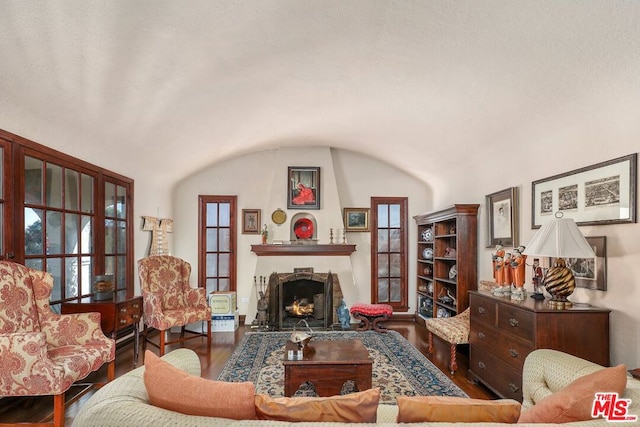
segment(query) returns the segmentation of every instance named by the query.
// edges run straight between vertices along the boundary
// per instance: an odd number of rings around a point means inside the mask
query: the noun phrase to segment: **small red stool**
[[[377,332],[385,332],[388,330],[380,323],[387,320],[392,316],[393,308],[387,304],[372,304],[356,303],[350,309],[350,313],[361,322],[357,330],[374,330]]]

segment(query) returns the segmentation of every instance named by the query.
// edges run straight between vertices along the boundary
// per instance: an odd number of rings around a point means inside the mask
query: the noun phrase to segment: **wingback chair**
[[[192,288],[189,283],[191,268],[189,263],[179,258],[168,255],[155,255],[139,260],[138,264],[140,284],[143,300],[144,325],[143,336],[143,353],[147,342],[159,348],[160,357],[165,354],[165,346],[194,338],[207,336],[208,349],[211,345],[211,312],[204,288]],[[204,320],[207,324],[207,333],[186,330],[186,325]],[[167,329],[180,326],[181,330],[179,338],[167,341]],[[159,342],[155,342],[149,335],[150,329],[155,329],[159,331]],[[185,331],[192,335],[185,337]]]
[[[53,285],[53,278],[49,273],[32,269],[9,261],[0,261],[0,397],[54,395],[54,413],[52,425],[63,427],[65,407],[64,393],[75,382],[84,378],[107,362],[109,381],[113,380],[115,372],[115,340],[106,337],[100,328],[100,313],[56,314],[50,309],[49,300]]]

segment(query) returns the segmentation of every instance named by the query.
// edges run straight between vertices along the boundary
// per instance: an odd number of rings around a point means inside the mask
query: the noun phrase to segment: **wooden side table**
[[[114,340],[117,339],[119,333],[128,327],[133,326],[134,336],[134,366],[137,365],[139,353],[139,323],[142,317],[143,303],[142,296],[136,296],[129,298],[122,296],[117,296],[112,299],[98,301],[88,297],[78,301],[66,302],[61,305],[61,314],[92,312],[99,312],[101,315],[101,327],[105,335],[110,335]]]

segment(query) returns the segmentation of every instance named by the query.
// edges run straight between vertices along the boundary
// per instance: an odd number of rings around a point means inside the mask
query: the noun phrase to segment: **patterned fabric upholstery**
[[[469,342],[470,320],[470,310],[468,307],[467,309],[455,316],[447,318],[432,318],[426,320],[426,329],[451,344],[466,344]]]
[[[393,314],[393,309],[390,305],[386,304],[370,304],[358,303],[353,305],[350,309],[351,314],[355,315],[360,314],[367,317],[374,317],[381,316],[385,315],[389,317]]]
[[[49,300],[53,285],[53,277],[48,273],[31,269],[19,264],[7,261],[0,261],[0,396],[17,396],[58,395],[66,391],[76,381],[82,379],[106,363],[115,361],[115,341],[105,336],[101,330],[99,313],[88,313],[59,315],[50,310]]]
[[[428,341],[428,350],[429,354],[433,354],[433,335],[436,335],[450,344],[450,362],[449,366],[451,374],[454,374],[458,367],[456,359],[457,348],[455,347],[459,344],[466,344],[469,342],[470,320],[470,308],[467,309],[453,317],[433,318],[425,320],[425,326],[429,332]]]
[[[140,283],[144,304],[144,320],[146,325],[161,330],[165,330],[175,326],[181,326],[191,323],[204,320],[210,320],[211,316],[210,308],[207,301],[205,288],[192,288],[189,283],[191,268],[189,263],[179,258],[167,255],[158,256],[151,256],[138,261]]]
[[[143,300],[144,328],[145,342],[147,338],[147,327],[164,331],[176,326],[183,327],[188,324],[203,321],[208,322],[208,340],[210,344],[211,312],[204,288],[192,288],[189,283],[191,268],[189,263],[179,258],[168,255],[149,256],[138,261],[140,283]],[[164,355],[164,334],[160,342],[160,355]]]

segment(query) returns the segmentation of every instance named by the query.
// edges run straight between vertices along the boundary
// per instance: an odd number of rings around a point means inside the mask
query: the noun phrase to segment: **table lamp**
[[[556,259],[552,267],[548,269],[541,283],[552,297],[549,303],[550,307],[559,309],[570,308],[573,304],[566,299],[575,290],[575,280],[572,270],[566,266],[565,258],[596,258],[595,253],[578,228],[574,220],[569,218],[563,218],[561,213],[556,213],[554,219],[542,225],[529,243],[523,253],[527,255],[542,257],[552,257]]]

